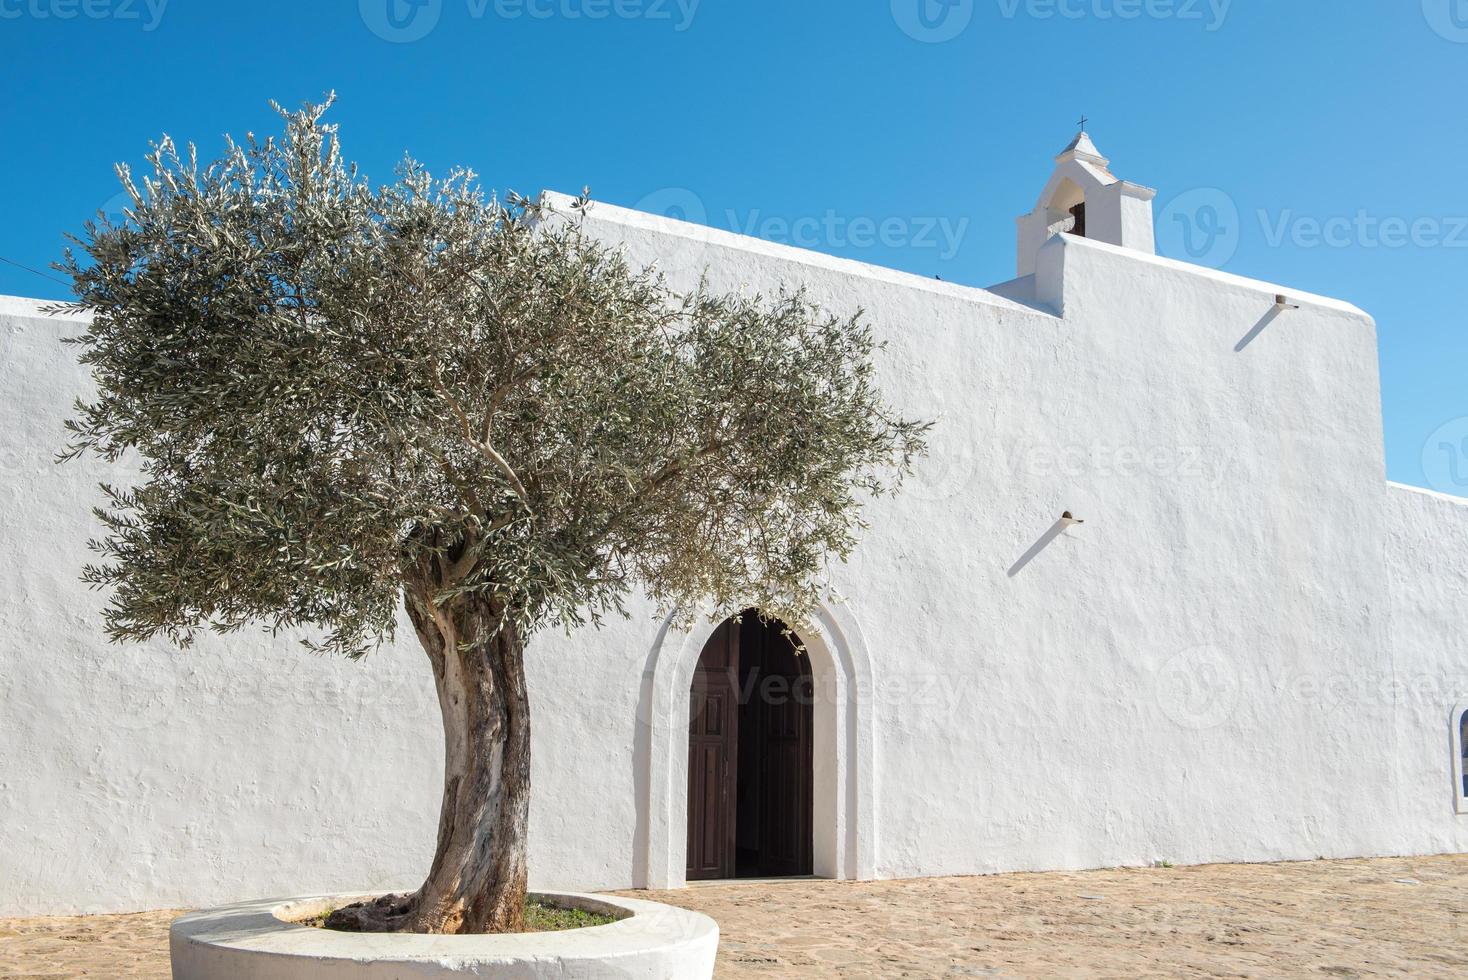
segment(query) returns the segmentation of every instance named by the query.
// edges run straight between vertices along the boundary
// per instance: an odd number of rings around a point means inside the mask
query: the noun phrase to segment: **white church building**
[[[987,289],[951,284],[596,203],[587,226],[688,288],[705,272],[717,289],[802,285],[833,311],[864,309],[883,341],[880,378],[903,415],[935,419],[930,454],[901,494],[868,507],[870,528],[815,622],[799,631],[809,655],[795,659],[757,619],[713,609],[694,631],[672,629],[646,604],[599,630],[536,635],[528,652],[534,716],[531,884],[581,890],[678,887],[694,879],[806,874],[859,879],[1138,865],[1268,861],[1468,851],[1463,739],[1468,699],[1468,502],[1386,482],[1375,323],[1353,305],[1156,256],[1150,189],[1119,179],[1084,133],[1062,153],[1033,210],[1018,220],[1017,278]],[[118,478],[93,461],[53,466],[71,403],[90,383],[61,340],[80,327],[30,299],[0,299],[0,515],[0,916],[204,906],[271,895],[416,887],[431,861],[441,785],[442,733],[430,672],[410,633],[360,664],[320,658],[262,632],[203,638],[193,650],[107,644],[100,625],[103,599],[80,583],[98,480]]]

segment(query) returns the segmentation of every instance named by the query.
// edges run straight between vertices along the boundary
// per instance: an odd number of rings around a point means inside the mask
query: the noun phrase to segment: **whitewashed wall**
[[[1454,780],[1444,780],[1445,759],[1456,747],[1452,736],[1458,720],[1451,716],[1468,709],[1468,593],[1468,500],[1392,484],[1386,493],[1388,579],[1392,592],[1391,661],[1378,665],[1368,689],[1373,697],[1397,704],[1395,741],[1402,819],[1417,830],[1409,847],[1417,852],[1458,852],[1464,850],[1468,813],[1447,819],[1442,815],[1455,807]]]
[[[1385,484],[1374,329],[1369,317],[1342,303],[1295,295],[1301,306],[1265,323],[1278,288],[1069,237],[1045,246],[1036,274],[997,293],[945,284],[596,204],[589,226],[687,286],[706,268],[719,289],[802,284],[833,309],[864,308],[889,344],[880,365],[892,397],[909,413],[938,419],[931,458],[904,495],[871,508],[871,533],[835,583],[848,602],[832,615],[860,642],[869,676],[850,686],[860,710],[832,715],[826,770],[865,849],[844,871],[889,876],[1452,851],[1468,848],[1468,818],[1454,814],[1447,722],[1452,703],[1468,699],[1468,657],[1457,624],[1468,593],[1466,504]],[[193,651],[107,646],[99,630],[100,599],[79,585],[97,465],[51,465],[67,406],[86,380],[57,340],[77,325],[40,316],[31,300],[0,303],[4,542],[0,557],[0,915],[195,905],[273,894],[415,885],[431,854],[442,746],[427,668],[407,641],[360,664],[328,662],[259,635],[206,639]],[[657,733],[670,726],[652,693],[676,653],[647,607],[599,632],[537,636],[530,649],[535,732],[531,871],[537,885],[591,889],[660,883],[661,841],[681,854],[680,770]],[[1064,509],[1088,521],[1035,551]],[[1436,685],[1422,695],[1399,695],[1394,681],[1424,675]]]
[[[357,665],[318,658],[289,643],[251,632],[225,640],[208,636],[183,654],[161,642],[140,646],[109,646],[101,630],[102,597],[78,582],[78,571],[92,558],[85,541],[99,529],[90,516],[100,478],[124,483],[93,460],[54,465],[72,399],[88,390],[87,379],[59,338],[81,332],[77,321],[44,317],[31,300],[0,300],[0,391],[7,423],[0,427],[0,746],[0,914],[125,910],[215,902],[237,896],[401,880],[432,856],[431,812],[441,755],[431,678],[406,646]]]

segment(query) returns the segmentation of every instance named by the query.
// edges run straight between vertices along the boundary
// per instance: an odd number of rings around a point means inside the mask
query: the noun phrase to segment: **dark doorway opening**
[[[1074,218],[1074,223],[1070,233],[1078,237],[1087,237],[1086,205],[1084,201],[1071,208],[1069,212]]]
[[[752,609],[720,625],[704,648],[691,688],[688,788],[688,880],[800,876],[812,874],[813,756],[813,685],[807,657],[799,649],[800,640],[777,620],[762,621]]]

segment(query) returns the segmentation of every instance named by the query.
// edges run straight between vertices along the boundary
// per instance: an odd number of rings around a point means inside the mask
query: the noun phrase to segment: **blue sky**
[[[135,161],[163,131],[216,154],[224,132],[275,131],[269,98],[292,106],[334,88],[346,153],[383,180],[406,150],[437,170],[470,165],[492,189],[590,189],[597,199],[702,218],[708,223],[957,282],[988,286],[1012,275],[1015,216],[1028,209],[1081,113],[1118,175],[1156,188],[1162,252],[1357,303],[1379,320],[1389,477],[1468,496],[1468,184],[1468,0],[824,0],[250,0],[0,0],[0,53],[8,92],[0,107],[6,146],[0,167],[7,193],[0,256],[42,270],[60,253],[61,234],[116,198],[113,161]],[[64,285],[0,263],[0,294],[64,297]]]

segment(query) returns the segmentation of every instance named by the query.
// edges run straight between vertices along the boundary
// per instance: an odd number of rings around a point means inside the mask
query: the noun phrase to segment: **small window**
[[[1457,811],[1462,814],[1468,814],[1468,704],[1461,704],[1454,709],[1450,724],[1453,746],[1453,780]]]

